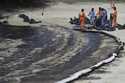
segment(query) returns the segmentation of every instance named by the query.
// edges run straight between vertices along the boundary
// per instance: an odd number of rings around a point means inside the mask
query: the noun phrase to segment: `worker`
[[[96,15],[96,26],[99,27],[101,26],[102,14],[102,9],[103,8],[99,7],[97,12]]]
[[[95,21],[96,15],[94,8],[92,8],[88,15],[90,18],[90,23],[91,25],[95,25]]]
[[[115,2],[112,0],[111,1],[111,6],[112,10],[111,17],[112,18],[111,21],[111,25],[113,28],[117,26],[117,9],[115,5]]]
[[[107,24],[108,20],[107,19],[108,15],[107,14],[107,10],[103,8],[102,9],[102,13],[101,26],[103,27]]]
[[[96,14],[96,18],[100,18],[102,11],[101,13],[102,9],[103,8],[99,7],[97,13]]]
[[[114,7],[112,7],[112,26],[113,28],[117,26],[117,9],[114,5]]]
[[[86,18],[84,11],[84,9],[81,9],[81,11],[79,15],[80,27],[80,28],[83,32],[84,29],[85,23],[85,16]]]

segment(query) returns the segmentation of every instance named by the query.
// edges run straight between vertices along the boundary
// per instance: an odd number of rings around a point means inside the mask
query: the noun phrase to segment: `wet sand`
[[[111,63],[100,68],[94,72],[90,75],[86,77],[82,77],[82,78],[72,83],[124,83],[125,81],[125,66],[124,68],[125,62],[125,50],[122,50],[124,51],[120,51],[122,52],[120,53],[118,58],[116,58],[116,60]],[[108,32],[107,33],[114,35],[119,38],[121,39],[121,41],[125,42],[125,36],[124,38],[125,30],[118,30],[120,31]]]
[[[22,83],[37,83],[35,82],[49,83],[47,82],[53,83],[57,81],[59,81],[68,77],[76,72],[90,67],[94,65],[103,60],[107,59],[110,55],[112,53],[119,47],[118,42],[115,41],[115,39],[105,34],[101,34],[97,32],[95,33],[86,32],[82,33],[83,32],[76,31],[59,26],[55,25],[51,26],[46,25],[39,27],[28,27],[8,26],[1,26],[0,29],[0,52],[1,62],[0,71],[1,75],[0,78],[0,82],[8,82],[13,83],[13,80],[18,81],[18,80]]]

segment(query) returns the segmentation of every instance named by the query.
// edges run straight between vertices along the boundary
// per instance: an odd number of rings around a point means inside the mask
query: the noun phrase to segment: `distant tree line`
[[[32,7],[44,6],[48,5],[49,2],[51,2],[51,0],[1,0],[0,3],[0,7],[31,7],[34,6]]]
[[[39,6],[44,7],[50,4],[47,3],[54,2],[54,3],[57,2],[61,2],[59,1],[69,3],[73,3],[81,1],[106,1],[106,2],[109,0],[1,0],[0,3],[0,8],[11,8],[24,7],[41,7]],[[123,1],[124,3],[125,0],[114,0],[117,1]]]

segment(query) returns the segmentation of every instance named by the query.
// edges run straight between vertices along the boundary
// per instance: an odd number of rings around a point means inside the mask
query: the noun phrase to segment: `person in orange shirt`
[[[81,11],[79,15],[80,27],[80,28],[83,32],[85,24],[85,20],[86,16],[85,17],[84,9],[81,9]]]
[[[112,14],[112,26],[113,28],[117,26],[117,8],[115,6],[111,8],[113,9],[111,16]]]

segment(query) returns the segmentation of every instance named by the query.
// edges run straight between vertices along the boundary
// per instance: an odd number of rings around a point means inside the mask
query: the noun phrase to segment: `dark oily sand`
[[[116,50],[118,46],[117,42],[111,37],[100,33],[82,32],[66,29],[65,27],[53,25],[44,25],[40,27],[29,27],[9,26],[5,26],[1,25],[0,28],[0,83],[53,83],[55,82],[66,78],[74,73],[94,65],[100,61],[108,58],[110,54]]]

